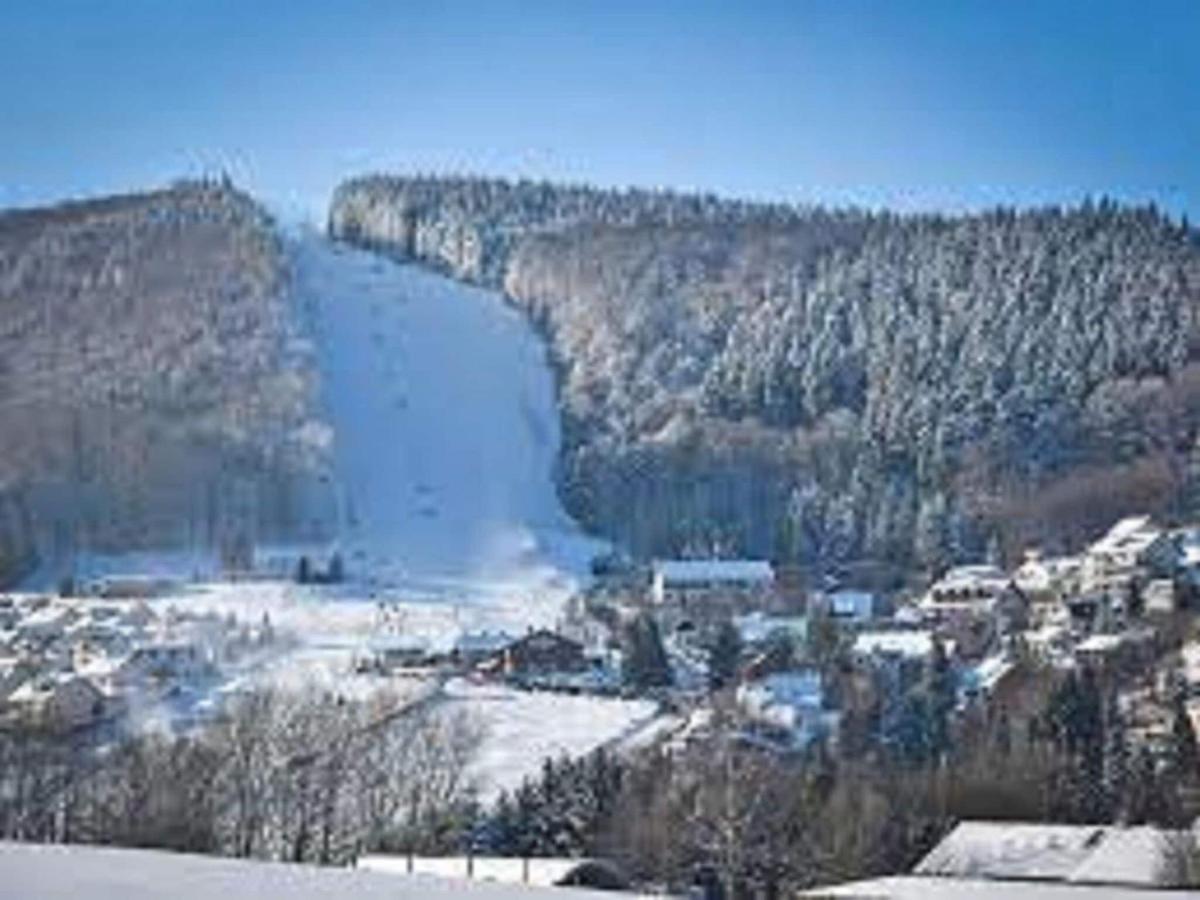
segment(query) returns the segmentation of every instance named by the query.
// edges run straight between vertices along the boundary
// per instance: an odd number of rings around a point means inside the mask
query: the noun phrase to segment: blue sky
[[[739,196],[916,209],[1068,201],[1096,193],[1155,202],[1200,221],[1200,0],[928,2],[590,2],[521,0],[404,2],[231,0],[119,0],[80,2],[6,0],[0,7],[0,206],[159,184],[173,177],[224,169],[281,211],[320,213],[339,178],[367,170],[466,172],[710,190]]]

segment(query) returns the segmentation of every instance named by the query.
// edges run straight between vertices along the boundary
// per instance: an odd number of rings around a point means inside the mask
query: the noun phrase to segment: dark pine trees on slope
[[[0,211],[0,355],[4,398],[0,406],[0,488],[21,494],[43,555],[69,557],[78,550],[124,550],[148,546],[218,546],[243,532],[259,536],[295,535],[307,523],[296,487],[319,470],[323,452],[311,431],[315,383],[308,365],[296,351],[285,297],[288,263],[272,222],[260,206],[225,182],[181,182],[167,189],[37,209]]]

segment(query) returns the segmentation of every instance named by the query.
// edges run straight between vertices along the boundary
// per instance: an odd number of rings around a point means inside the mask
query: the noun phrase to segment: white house
[[[796,748],[806,747],[815,740],[829,735],[836,730],[837,714],[823,709],[823,687],[820,673],[813,670],[801,670],[770,674],[762,679],[744,684],[737,690],[737,701],[752,724],[771,732],[786,736],[787,744]]]
[[[996,566],[986,565],[965,565],[950,569],[928,589],[919,604],[927,610],[936,612],[954,609],[992,609],[1001,601],[1011,595],[1016,587],[1011,577]]]
[[[764,599],[773,591],[775,576],[771,563],[761,560],[661,560],[654,562],[652,570],[652,599],[659,604],[677,602],[685,604],[692,600],[703,600],[707,598],[732,599],[737,598]]]
[[[1167,578],[1149,580],[1142,590],[1142,595],[1144,610],[1149,613],[1171,614],[1177,609],[1177,598],[1174,580]]]
[[[892,630],[863,632],[856,635],[853,647],[853,653],[859,664],[868,664],[876,659],[889,659],[901,661],[923,662],[933,654],[936,640],[933,632],[928,630]],[[951,648],[946,646],[948,654]]]
[[[803,616],[782,616],[770,615],[758,610],[743,615],[734,617],[733,621],[743,644],[749,646],[762,645],[776,638],[790,640],[796,647],[802,647],[807,640],[807,618]]]
[[[1026,550],[1024,561],[1013,573],[1013,582],[1019,590],[1035,598],[1073,592],[1077,587],[1082,561],[1080,557],[1074,556],[1044,557],[1039,549]]]
[[[1149,517],[1139,516],[1120,520],[1102,537],[1089,546],[1084,554],[1080,575],[1080,590],[1086,593],[1094,592],[1123,593],[1138,574],[1140,568],[1148,568],[1152,574],[1169,574],[1179,564],[1180,548],[1165,532],[1153,525]]]
[[[967,565],[950,569],[944,576],[932,585],[917,604],[928,621],[935,624],[940,633],[951,638],[967,656],[985,653],[997,635],[1011,632],[1027,624],[1028,602],[1007,573],[992,565]]]

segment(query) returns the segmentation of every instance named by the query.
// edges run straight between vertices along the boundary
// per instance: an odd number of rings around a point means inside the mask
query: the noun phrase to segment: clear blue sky
[[[1096,193],[1157,202],[1200,221],[1200,0],[923,2],[661,2],[496,0],[476,3],[234,0],[120,0],[77,2],[6,0],[0,5],[0,207],[141,186],[223,168],[279,209],[321,211],[338,178],[366,170],[468,172],[701,189],[751,197],[920,208],[1069,200]]]

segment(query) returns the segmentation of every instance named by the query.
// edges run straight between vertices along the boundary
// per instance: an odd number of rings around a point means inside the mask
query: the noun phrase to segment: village
[[[1196,632],[1195,598],[1200,596],[1200,529],[1159,527],[1145,516],[1122,519],[1075,556],[1048,556],[1033,548],[1010,571],[989,563],[952,566],[921,590],[890,595],[835,582],[816,589],[806,588],[793,572],[764,560],[659,560],[649,567],[604,572],[584,599],[574,601],[559,627],[516,638],[494,635],[474,669],[476,677],[504,677],[524,688],[598,692],[653,697],[673,716],[679,737],[704,729],[718,711],[738,742],[782,754],[837,750],[840,739],[861,741],[862,735],[843,735],[843,720],[850,714],[857,730],[867,708],[874,739],[885,745],[903,730],[905,695],[934,668],[943,669],[955,717],[962,722],[1003,713],[1028,718],[1033,696],[1044,698],[1050,680],[1073,673],[1095,679],[1118,705],[1131,742],[1157,758],[1165,755],[1185,716],[1193,733],[1200,730],[1200,635]]]
[[[657,733],[684,742],[720,713],[736,740],[777,754],[805,753],[816,746],[836,752],[848,718],[870,707],[875,739],[885,744],[902,732],[905,694],[935,665],[945,668],[959,718],[1004,707],[1014,714],[1044,672],[1089,671],[1118,696],[1133,740],[1153,753],[1164,753],[1181,712],[1200,730],[1200,641],[1195,633],[1192,599],[1200,594],[1200,530],[1160,528],[1143,516],[1121,520],[1077,555],[1050,557],[1031,549],[1012,571],[981,564],[952,567],[916,595],[891,596],[839,583],[808,590],[789,571],[762,560],[659,560],[648,566],[601,571],[587,591],[568,599],[553,627],[464,628],[435,640],[396,605],[379,601],[339,662],[347,677],[380,687],[395,683],[501,685],[510,690],[651,700],[659,710]],[[304,645],[304,635],[256,610],[207,609],[200,602],[180,602],[189,586],[149,575],[100,578],[72,596],[21,592],[0,597],[0,714],[5,727],[31,723],[61,733],[107,735],[153,720],[180,731],[219,715],[222,703],[255,682],[256,674]]]
[[[839,741],[862,738],[841,733],[845,716],[870,709],[875,739],[885,744],[902,730],[905,694],[933,668],[944,670],[958,719],[1028,712],[1029,696],[1042,693],[1053,674],[1087,673],[1117,700],[1132,743],[1162,757],[1186,715],[1194,732],[1200,730],[1200,637],[1195,630],[1195,598],[1200,595],[1200,530],[1160,528],[1145,516],[1121,519],[1077,555],[1051,557],[1031,548],[1011,571],[989,564],[951,566],[923,589],[891,596],[834,582],[819,590],[803,590],[789,573],[761,560],[684,560],[656,562],[641,596],[617,588],[609,602],[626,617],[646,616],[654,622],[671,669],[671,696],[706,720],[715,705],[728,708],[737,740],[783,753],[801,752],[818,744],[835,752]]]
[[[235,673],[244,672],[289,647],[288,638],[276,632],[268,615],[252,623],[231,613],[189,611],[155,599],[174,585],[167,579],[131,576],[99,580],[83,597],[20,592],[0,596],[0,719],[5,727],[33,727],[55,733],[105,738],[148,723],[150,717],[172,728],[185,728],[215,713],[221,689]]]

